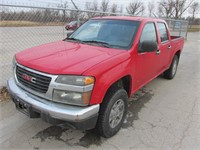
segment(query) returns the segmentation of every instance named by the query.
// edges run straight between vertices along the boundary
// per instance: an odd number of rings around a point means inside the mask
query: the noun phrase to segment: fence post
[[[182,23],[183,23],[182,21],[180,25],[179,36],[181,36],[181,35],[182,31],[181,33],[182,27]]]
[[[185,39],[187,40],[188,31],[189,27],[189,20],[187,23],[187,28],[186,33],[185,37],[186,35]]]
[[[81,26],[80,25],[80,20],[79,11],[77,11],[77,27]]]

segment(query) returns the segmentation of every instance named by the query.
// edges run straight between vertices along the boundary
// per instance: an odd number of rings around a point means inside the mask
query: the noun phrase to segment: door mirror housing
[[[140,45],[139,52],[152,52],[157,50],[158,48],[158,46],[156,42],[150,41],[143,41]]]

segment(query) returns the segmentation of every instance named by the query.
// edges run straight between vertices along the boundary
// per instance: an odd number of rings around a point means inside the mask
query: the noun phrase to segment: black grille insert
[[[51,79],[52,78],[43,75],[32,72],[23,68],[19,66],[17,66],[16,69],[16,73],[17,79],[22,85],[31,89],[38,92],[42,93],[46,93],[48,89]]]

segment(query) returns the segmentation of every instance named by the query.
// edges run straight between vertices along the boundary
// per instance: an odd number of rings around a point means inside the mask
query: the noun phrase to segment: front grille
[[[16,75],[17,79],[22,85],[31,89],[38,92],[42,93],[46,93],[48,89],[51,79],[52,78],[36,73],[32,72],[23,68],[19,66],[16,66]]]

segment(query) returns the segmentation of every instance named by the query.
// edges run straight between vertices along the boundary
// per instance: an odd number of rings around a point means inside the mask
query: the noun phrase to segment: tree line
[[[48,8],[44,9],[32,9],[28,8],[16,9],[11,7],[7,8],[5,7],[0,11],[1,20],[19,20],[39,22],[65,22],[71,20],[77,19],[77,14],[80,20],[84,20],[96,16],[101,16],[110,15],[104,12],[109,12],[113,15],[127,13],[133,16],[143,16],[146,12],[148,16],[153,17],[166,18],[179,19],[183,19],[183,14],[187,12],[189,15],[188,19],[194,23],[199,23],[199,19],[195,16],[198,14],[200,9],[200,5],[198,1],[192,0],[159,0],[157,4],[153,2],[149,2],[146,4],[139,0],[133,0],[124,8],[121,4],[120,6],[116,3],[111,4],[109,0],[103,0],[99,3],[95,0],[92,2],[86,2],[84,8],[84,9],[92,12],[71,11],[67,10],[68,9],[68,2],[64,2],[63,4],[58,4],[56,8],[64,8],[63,10],[53,9]]]

